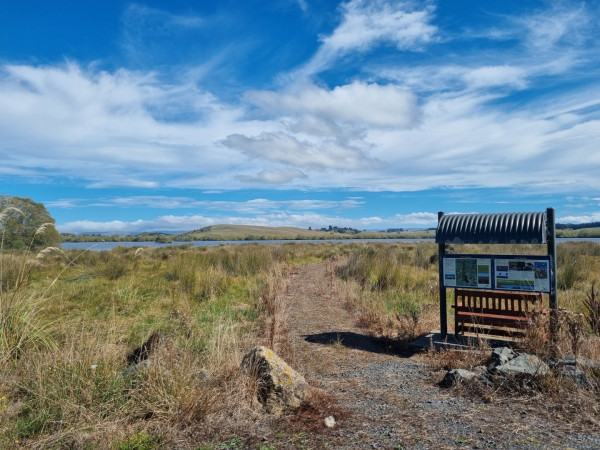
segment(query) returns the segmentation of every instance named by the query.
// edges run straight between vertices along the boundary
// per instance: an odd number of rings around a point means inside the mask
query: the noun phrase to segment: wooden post
[[[550,257],[550,292],[549,296],[550,300],[550,338],[553,344],[556,343],[558,328],[558,309],[557,286],[557,275],[555,225],[555,212],[554,208],[547,208],[546,213],[546,230],[547,252]]]
[[[440,325],[441,337],[444,341],[447,337],[447,310],[446,289],[444,285],[443,260],[445,255],[445,243],[439,243],[438,259],[439,263],[439,288],[440,310]],[[438,226],[439,228],[439,223],[445,212],[438,212]]]

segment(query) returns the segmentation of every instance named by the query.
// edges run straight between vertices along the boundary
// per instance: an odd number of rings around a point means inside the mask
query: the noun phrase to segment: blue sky
[[[311,227],[334,225],[370,229],[430,227],[436,224],[438,211],[457,212],[539,211],[555,206],[560,223],[600,221],[600,1],[343,1],[302,0],[186,1],[24,1],[0,3],[0,193],[28,197],[45,204],[62,232],[102,232],[183,231],[221,223]]]

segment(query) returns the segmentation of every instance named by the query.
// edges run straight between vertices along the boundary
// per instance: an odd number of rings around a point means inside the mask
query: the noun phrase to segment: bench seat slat
[[[487,328],[467,325],[463,327],[465,333],[469,333],[483,335],[493,335],[500,336],[517,338],[524,337],[525,333],[524,329],[517,329],[509,328],[511,329],[491,328]]]

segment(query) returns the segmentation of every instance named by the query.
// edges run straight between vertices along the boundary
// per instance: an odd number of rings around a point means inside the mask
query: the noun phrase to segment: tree
[[[50,246],[61,242],[60,235],[54,227],[55,220],[50,215],[43,204],[35,202],[28,198],[6,195],[0,195],[0,233],[4,248],[14,249],[34,247],[35,248]]]

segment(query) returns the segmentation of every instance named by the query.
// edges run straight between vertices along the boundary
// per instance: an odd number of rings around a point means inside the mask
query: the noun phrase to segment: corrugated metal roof
[[[532,212],[528,213],[498,213],[476,214],[453,214],[443,215],[439,221],[436,233],[436,243],[497,243],[501,244],[518,243],[528,243],[541,244],[546,243],[546,212]]]

